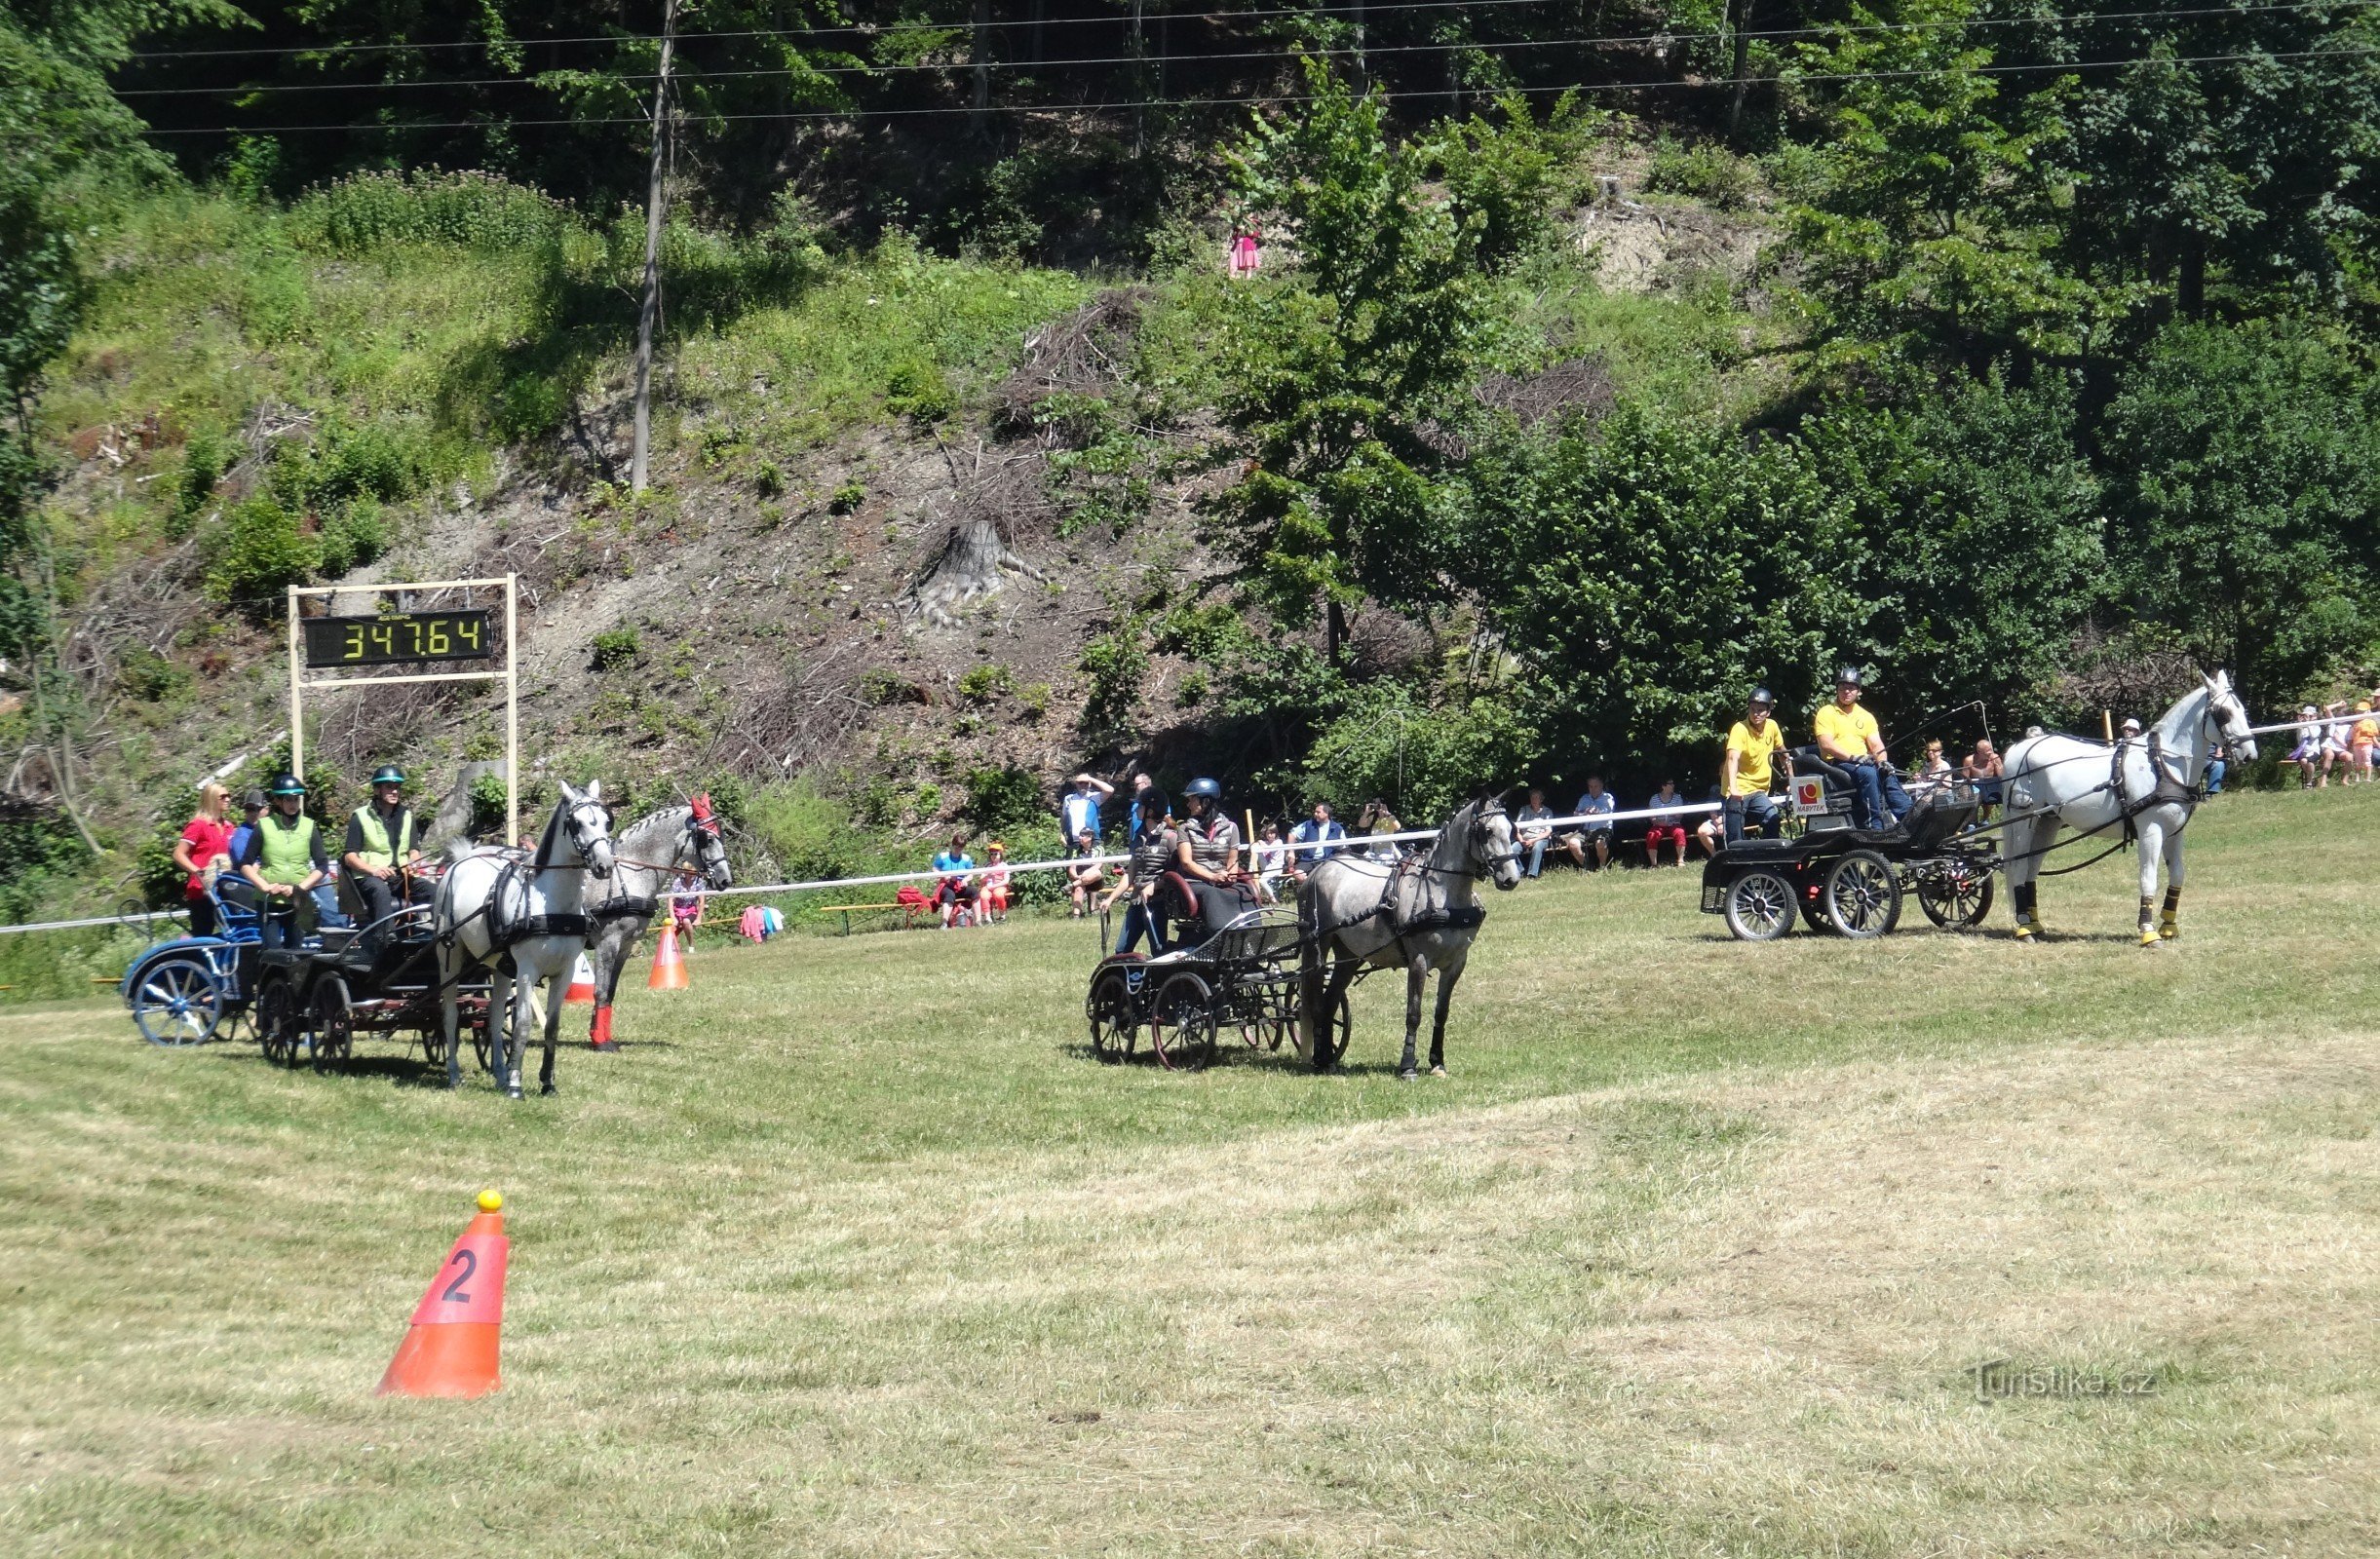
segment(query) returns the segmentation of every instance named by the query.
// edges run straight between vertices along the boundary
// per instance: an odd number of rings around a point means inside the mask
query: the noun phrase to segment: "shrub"
[[[1079,665],[1087,683],[1087,700],[1082,721],[1086,734],[1120,732],[1127,728],[1136,707],[1148,664],[1141,620],[1133,616],[1093,639],[1084,648]]]
[[[990,704],[1014,686],[1014,677],[1009,668],[999,663],[988,663],[970,669],[958,678],[957,689],[962,697],[976,704]]]
[[[483,171],[377,171],[359,173],[309,192],[291,209],[290,223],[300,247],[333,254],[356,255],[392,244],[442,243],[488,250],[517,250],[555,239],[573,221],[566,208],[545,194]]]
[[[254,612],[278,610],[286,588],[306,578],[316,564],[319,554],[313,540],[302,533],[299,516],[268,495],[257,495],[235,507],[225,517],[222,539],[208,576],[208,589],[216,601],[238,603]]]
[[[142,647],[134,647],[122,655],[118,668],[118,683],[128,695],[142,702],[158,702],[183,690],[192,682],[191,673],[155,652]]]
[[[962,812],[977,829],[987,832],[1019,827],[1039,817],[1044,811],[1037,778],[1016,765],[975,768],[966,775],[967,798]]]
[[[640,655],[640,640],[635,628],[619,627],[596,633],[592,640],[592,662],[594,669],[600,672],[633,665]]]
[[[1712,143],[1688,145],[1666,136],[1657,143],[1644,184],[1647,190],[1693,196],[1722,209],[1740,209],[1749,205],[1760,181],[1752,164]]]
[[[896,365],[888,375],[885,403],[889,412],[922,422],[938,422],[950,415],[955,405],[955,398],[941,369],[923,360],[909,360]]]
[[[847,481],[836,488],[829,498],[829,512],[836,514],[847,514],[856,511],[867,498],[867,487],[862,482],[856,479]]]
[[[189,535],[226,471],[233,465],[238,445],[216,429],[203,427],[191,435],[184,448],[184,463],[175,497],[175,509],[166,524],[170,536],[176,539]]]

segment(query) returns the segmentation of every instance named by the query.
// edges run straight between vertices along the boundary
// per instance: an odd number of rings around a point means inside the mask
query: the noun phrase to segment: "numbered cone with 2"
[[[501,1195],[491,1189],[479,1194],[479,1211],[456,1241],[412,1314],[408,1331],[377,1388],[378,1395],[475,1397],[498,1388],[500,1334],[509,1241],[504,1232]]]

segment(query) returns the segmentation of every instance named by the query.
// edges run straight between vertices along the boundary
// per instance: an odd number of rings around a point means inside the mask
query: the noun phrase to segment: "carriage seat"
[[[1848,770],[1824,758],[1814,744],[1794,747],[1791,753],[1796,774],[1814,774],[1820,778],[1827,809],[1825,813],[1806,816],[1805,822],[1810,832],[1827,832],[1853,828],[1857,812],[1857,788]]]

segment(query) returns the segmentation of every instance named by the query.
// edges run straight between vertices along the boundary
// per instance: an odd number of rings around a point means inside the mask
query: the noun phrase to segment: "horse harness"
[[[2103,851],[2076,864],[2036,873],[2047,878],[2074,873],[2133,845],[2138,837],[2134,819],[2142,813],[2162,805],[2180,805],[2188,809],[2176,834],[2186,829],[2191,815],[2207,794],[2203,775],[2196,783],[2185,781],[2175,773],[2159,730],[2153,727],[2144,734],[2145,754],[2155,780],[2147,795],[2132,797],[2125,783],[2124,761],[2130,741],[2119,741],[2111,748],[2109,780],[2085,794],[2112,793],[2118,804],[2117,817],[2017,859],[2040,856],[2121,826],[2122,836]],[[2211,705],[2202,719],[2213,718]]]

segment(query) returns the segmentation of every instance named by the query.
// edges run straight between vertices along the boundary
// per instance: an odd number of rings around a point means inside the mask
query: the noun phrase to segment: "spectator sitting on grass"
[[[1104,885],[1104,870],[1098,861],[1099,848],[1095,838],[1088,829],[1076,834],[1068,859],[1080,862],[1067,868],[1067,883],[1071,903],[1070,918],[1082,918],[1091,911],[1093,900]],[[1135,798],[1135,811],[1139,804]]]
[[[1645,839],[1648,866],[1659,866],[1663,844],[1673,844],[1676,852],[1675,866],[1684,865],[1688,845],[1688,836],[1681,812],[1672,809],[1682,805],[1683,801],[1673,780],[1665,779],[1656,794],[1647,804],[1653,811]]]
[[[1331,805],[1318,800],[1313,806],[1311,818],[1292,830],[1290,840],[1296,848],[1292,851],[1289,868],[1292,878],[1301,886],[1314,867],[1336,853],[1336,843],[1347,838],[1346,829],[1334,819]]]
[[[1011,871],[1006,859],[1004,843],[994,839],[987,847],[988,859],[979,880],[979,898],[981,921],[1004,921],[1010,904]]]
[[[938,879],[933,900],[940,909],[942,929],[951,929],[957,916],[966,912],[972,921],[977,895],[974,880],[975,860],[966,853],[967,833],[961,830],[951,836],[947,849],[934,856],[931,869],[942,875]]]
[[[1401,823],[1383,798],[1374,798],[1367,802],[1360,815],[1356,832],[1360,836],[1392,835],[1403,831]],[[1369,853],[1374,859],[1393,862],[1401,859],[1403,853],[1402,847],[1392,839],[1372,846]]]
[[[1266,903],[1279,903],[1278,884],[1287,869],[1288,846],[1281,839],[1279,823],[1268,819],[1262,826],[1261,837],[1253,848],[1253,859],[1260,900]]]
[[[1598,817],[1607,817],[1617,810],[1617,797],[1606,791],[1600,776],[1590,776],[1585,791],[1573,811],[1588,819],[1581,832],[1563,834],[1561,844],[1576,865],[1585,868],[1588,849],[1593,849],[1597,869],[1609,865],[1613,825],[1609,820],[1597,824],[1593,819]]]
[[[1515,820],[1515,849],[1527,853],[1522,875],[1529,880],[1541,876],[1544,856],[1552,837],[1551,809],[1547,806],[1541,789],[1531,788],[1527,801]]]
[[[2315,788],[2325,787],[2335,755],[2330,748],[2327,727],[2320,718],[2320,711],[2311,703],[2301,706],[2300,722],[2295,729],[2295,745],[2284,761],[2299,770],[2304,785]]]

